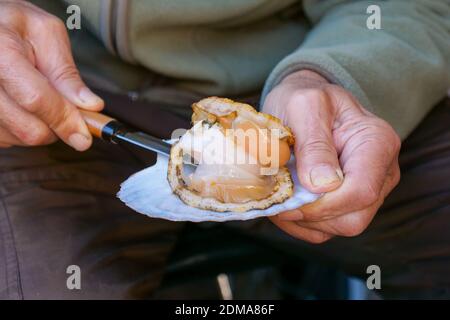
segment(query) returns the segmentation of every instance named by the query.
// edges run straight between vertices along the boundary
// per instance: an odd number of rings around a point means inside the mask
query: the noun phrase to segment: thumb
[[[334,120],[334,115],[328,99],[311,99],[311,97],[307,97],[307,101],[302,102],[303,106],[297,105],[297,109],[290,113],[289,118],[289,122],[294,124],[292,127],[296,137],[295,153],[297,170],[299,179],[302,185],[312,192],[316,193],[329,192],[339,187],[343,180],[343,174],[339,164],[337,152],[334,143],[332,133],[332,128]]]

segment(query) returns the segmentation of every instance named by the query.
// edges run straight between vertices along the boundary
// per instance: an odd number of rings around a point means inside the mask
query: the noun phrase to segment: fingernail
[[[325,186],[339,181],[343,179],[343,175],[341,170],[339,169],[334,169],[333,167],[326,165],[322,165],[312,169],[310,173],[310,179],[312,184],[317,187]]]
[[[91,142],[91,139],[83,135],[78,133],[74,133],[69,137],[68,141],[71,146],[78,151],[83,151],[87,150],[90,146]]]
[[[89,88],[85,87],[80,90],[79,95],[80,100],[86,105],[95,105],[99,104],[102,100],[102,99],[92,92]]]

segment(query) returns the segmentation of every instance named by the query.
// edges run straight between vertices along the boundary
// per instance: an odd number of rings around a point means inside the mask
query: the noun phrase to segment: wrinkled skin
[[[365,230],[382,204],[385,198],[399,182],[400,174],[398,159],[401,142],[398,136],[388,123],[364,109],[352,95],[341,87],[332,84],[315,72],[304,70],[292,74],[287,77],[268,94],[262,111],[278,116],[287,125],[291,127],[296,137],[295,154],[299,178],[303,186],[313,192],[325,194],[313,203],[305,205],[295,210],[284,212],[271,218],[272,222],[292,236],[313,243],[321,243],[335,236],[356,236]]]
[[[22,1],[0,1],[0,41],[1,45],[0,62],[0,147],[7,147],[15,145],[24,146],[33,146],[49,144],[59,138],[77,150],[82,151],[88,149],[92,142],[92,138],[77,108],[95,111],[103,109],[103,101],[91,92],[81,80],[73,60],[69,41],[65,25],[62,21],[29,3]]]

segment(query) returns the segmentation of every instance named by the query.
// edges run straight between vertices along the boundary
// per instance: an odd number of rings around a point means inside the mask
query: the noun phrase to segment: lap
[[[173,247],[180,224],[144,217],[125,207],[115,196],[121,182],[143,166],[131,152],[97,141],[93,148],[85,153],[78,153],[59,143],[48,147],[0,149],[0,297],[16,299],[51,298],[138,298],[149,297],[160,282],[167,257]],[[65,271],[69,265],[78,265],[81,270],[81,290],[67,290],[66,281],[68,275]]]

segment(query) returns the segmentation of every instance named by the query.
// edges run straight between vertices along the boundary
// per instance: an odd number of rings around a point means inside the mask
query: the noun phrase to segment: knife
[[[82,116],[87,124],[89,130],[92,135],[108,142],[117,143],[123,142],[129,144],[134,145],[147,150],[152,151],[165,156],[169,156],[170,154],[171,145],[163,140],[133,129],[123,124],[119,121],[102,113],[80,110]]]

